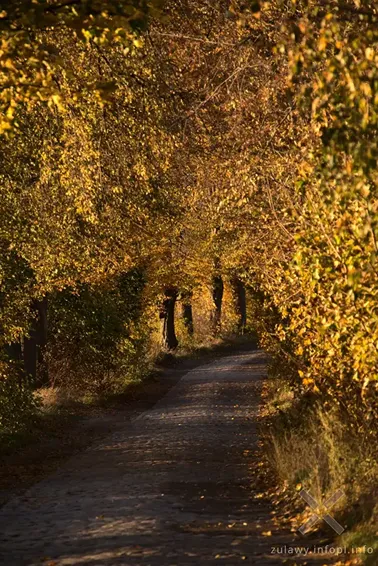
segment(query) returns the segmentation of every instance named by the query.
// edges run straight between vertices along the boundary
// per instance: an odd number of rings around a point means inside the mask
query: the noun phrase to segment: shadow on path
[[[264,353],[256,350],[236,353],[191,370],[155,406],[70,461],[55,474],[4,506],[0,512],[0,563],[8,566],[35,565],[49,562],[54,565],[117,565],[160,566],[212,564],[235,565],[241,563],[259,564],[268,566],[282,562],[282,557],[272,555],[271,547],[293,543],[292,534],[275,532],[269,502],[257,497],[251,484],[251,474],[256,464],[257,428],[256,419],[266,364]],[[272,537],[263,536],[265,531],[272,531]]]

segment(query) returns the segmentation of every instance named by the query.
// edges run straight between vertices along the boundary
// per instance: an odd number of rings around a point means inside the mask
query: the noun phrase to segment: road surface
[[[274,557],[271,552],[272,545],[281,546],[288,542],[287,533],[275,533],[271,518],[271,504],[258,496],[253,484],[253,470],[258,464],[255,453],[257,446],[257,416],[262,382],[266,371],[266,363],[262,351],[236,353],[190,371],[152,408],[66,463],[58,472],[28,490],[25,494],[10,501],[0,511],[0,564],[8,566],[35,565],[162,566],[259,564],[266,566],[282,563],[283,557]]]

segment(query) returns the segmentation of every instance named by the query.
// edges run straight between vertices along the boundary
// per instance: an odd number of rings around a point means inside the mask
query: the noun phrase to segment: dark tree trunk
[[[246,307],[246,292],[244,283],[236,276],[232,278],[231,282],[235,304],[235,308],[238,319],[238,328],[239,332],[243,334],[244,332],[247,320]]]
[[[214,336],[220,332],[221,326],[221,321],[222,303],[224,287],[222,277],[219,275],[213,276],[212,287],[213,308],[211,324],[212,322],[212,331]]]
[[[190,336],[193,336],[194,332],[193,318],[192,305],[192,292],[189,291],[182,294],[182,311],[184,324],[187,331]]]
[[[162,307],[160,311],[160,318],[162,322],[162,345],[168,351],[177,349],[178,341],[175,334],[175,306],[178,294],[176,288],[169,288],[165,290],[165,298],[162,304]]]
[[[24,358],[24,370],[27,377],[33,385],[46,385],[48,382],[47,368],[45,363],[44,356],[47,340],[47,297],[40,301],[35,301],[32,306],[35,314],[35,318],[32,323],[29,334],[24,340],[23,356]],[[39,371],[37,376],[37,365]]]

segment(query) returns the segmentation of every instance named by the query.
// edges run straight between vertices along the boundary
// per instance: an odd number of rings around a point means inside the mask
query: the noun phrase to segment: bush
[[[0,438],[16,434],[24,430],[32,421],[38,412],[39,406],[38,399],[25,381],[20,379],[15,368],[5,363],[1,363],[0,368]]]
[[[142,295],[144,284],[142,273],[135,270],[121,276],[102,286],[92,287],[83,284],[77,290],[67,289],[58,293],[50,300],[49,311],[51,336],[48,354],[49,367],[52,385],[98,393],[115,393],[121,391],[127,383],[141,376],[145,370],[145,353],[149,331],[143,318]]]

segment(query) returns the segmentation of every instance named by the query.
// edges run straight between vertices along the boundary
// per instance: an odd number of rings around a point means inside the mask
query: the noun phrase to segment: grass
[[[350,548],[370,547],[372,554],[363,551],[359,558],[368,566],[378,563],[378,467],[377,450],[378,430],[361,426],[358,431],[352,426],[347,414],[343,414],[337,407],[330,404],[324,404],[315,394],[295,391],[283,380],[276,378],[267,382],[264,394],[265,400],[265,416],[269,424],[269,433],[266,439],[267,453],[271,468],[274,469],[281,492],[285,493],[285,502],[289,501],[290,512],[295,519],[296,529],[308,517],[303,514],[303,503],[297,493],[302,489],[306,489],[319,501],[325,501],[339,489],[344,490],[345,496],[332,510],[332,514],[346,530],[340,539],[336,541],[337,545]],[[334,532],[326,526],[322,525],[322,534],[334,539]]]

